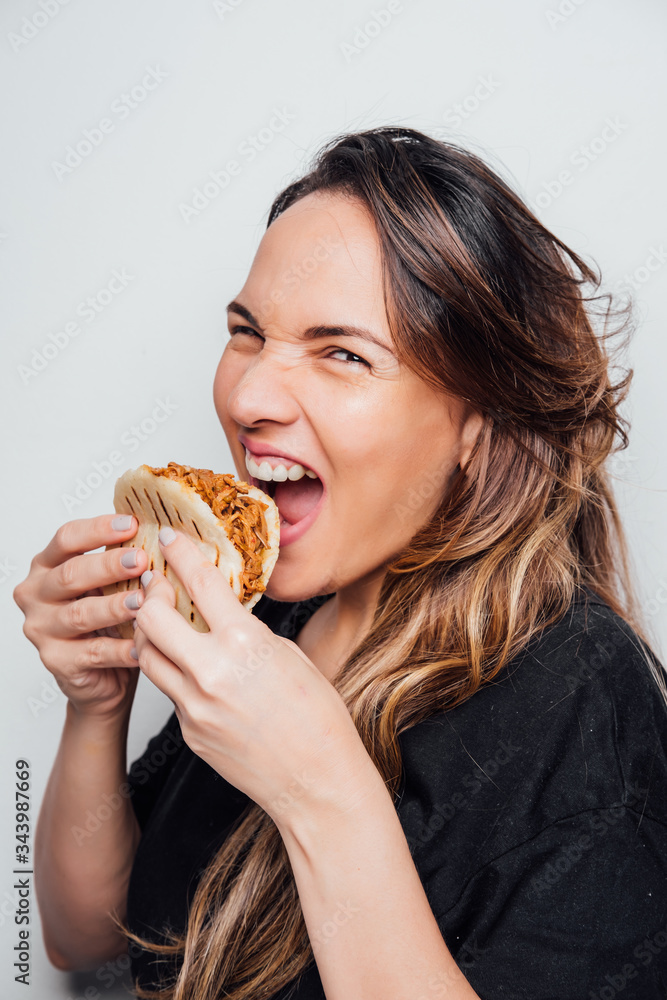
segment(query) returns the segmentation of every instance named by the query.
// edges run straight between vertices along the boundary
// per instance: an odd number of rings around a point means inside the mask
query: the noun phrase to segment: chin
[[[334,593],[329,580],[322,581],[321,577],[310,581],[297,578],[296,574],[280,573],[280,565],[279,560],[265,589],[265,594],[273,600],[281,602],[292,602],[303,601],[316,596],[321,596]]]

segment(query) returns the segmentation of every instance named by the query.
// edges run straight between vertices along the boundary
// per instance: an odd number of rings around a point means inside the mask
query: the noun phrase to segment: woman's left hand
[[[145,598],[136,616],[135,642],[141,670],[173,702],[186,744],[213,769],[259,804],[278,824],[289,823],[291,811],[308,809],[311,803],[347,807],[356,803],[370,759],[341,696],[294,642],[278,636],[242,606],[224,577],[185,534],[162,528],[160,544],[162,552],[210,628],[208,633],[197,633],[175,609],[175,590],[163,575],[155,571],[145,585]]]

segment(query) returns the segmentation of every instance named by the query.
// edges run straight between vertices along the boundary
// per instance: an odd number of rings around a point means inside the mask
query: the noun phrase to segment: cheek
[[[393,503],[396,496],[400,494],[415,465],[420,466],[420,457],[415,455],[415,436],[410,427],[410,416],[398,411],[393,399],[382,399],[380,394],[369,393],[364,401],[358,394],[350,406],[337,408],[334,414],[321,411],[318,426],[326,429],[326,436],[320,435],[324,449],[331,458],[334,473],[332,497],[333,513],[344,521],[356,533],[378,528],[382,531],[383,516],[381,512]]]
[[[366,490],[373,484],[382,463],[381,456],[387,455],[392,443],[392,431],[387,413],[369,393],[366,397],[358,392],[341,393],[338,385],[336,394],[312,393],[308,414],[334,477],[340,499],[346,498],[353,504],[359,504],[359,490]]]
[[[213,382],[213,396],[215,408],[221,423],[228,423],[230,419],[227,410],[227,401],[236,384],[242,376],[242,372],[239,368],[238,359],[235,363],[230,353],[225,351],[220,359]]]
[[[364,414],[359,408],[345,438],[347,444],[343,449],[334,442],[333,446],[339,459],[338,468],[342,473],[337,482],[343,486],[340,497],[347,511],[355,510],[354,522],[359,526],[377,524],[388,538],[395,534],[409,537],[433,512],[439,505],[457,461],[456,434],[441,405],[429,406],[422,392],[422,398],[395,394]],[[360,496],[372,499],[372,503],[359,503]]]

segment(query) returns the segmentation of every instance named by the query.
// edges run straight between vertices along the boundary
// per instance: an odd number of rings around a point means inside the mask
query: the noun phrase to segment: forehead
[[[380,246],[372,218],[361,201],[343,195],[315,192],[297,201],[274,221],[263,236],[247,279],[237,298],[253,312],[261,322],[294,318],[304,322],[363,322],[384,328],[386,323],[382,287]]]

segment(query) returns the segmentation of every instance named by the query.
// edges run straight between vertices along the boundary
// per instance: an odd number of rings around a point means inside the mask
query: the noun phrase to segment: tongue
[[[316,505],[322,496],[323,488],[322,482],[319,478],[315,479],[305,476],[301,479],[296,481],[287,480],[282,482],[276,482],[275,486],[274,501],[278,507],[281,518],[290,524],[294,524],[303,519]]]

